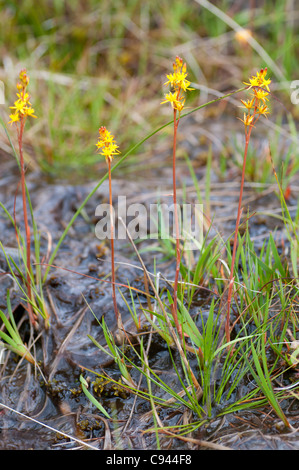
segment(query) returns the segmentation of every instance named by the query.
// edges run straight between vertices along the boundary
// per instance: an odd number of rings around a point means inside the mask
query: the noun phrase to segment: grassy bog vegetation
[[[22,7],[13,1],[2,6],[3,27],[0,34],[5,52],[1,71],[7,103],[1,108],[1,150],[13,158],[20,176],[8,205],[0,200],[1,215],[15,240],[1,239],[1,273],[13,281],[13,288],[6,289],[0,313],[2,347],[9,351],[2,367],[2,387],[7,386],[4,376],[16,374],[11,365],[15,359],[17,368],[35,372],[34,386],[56,403],[57,395],[72,414],[86,413],[80,423],[80,438],[61,431],[62,437],[83,447],[106,448],[182,449],[229,448],[224,439],[246,419],[250,431],[253,417],[265,417],[265,433],[295,436],[298,413],[298,230],[299,214],[297,205],[298,141],[296,126],[298,111],[291,101],[291,83],[296,79],[298,46],[295,34],[298,16],[287,1],[273,10],[270,2],[237,6],[229,1],[160,2],[154,7],[151,2],[79,2],[22,2]],[[101,290],[107,284],[105,307],[99,311],[82,287],[83,311],[74,321],[54,352],[53,362],[67,358],[67,347],[72,336],[85,343],[81,353],[90,347],[105,360],[93,367],[82,358],[65,363],[72,369],[77,388],[71,383],[59,382],[58,368],[48,368],[50,338],[62,327],[62,318],[49,291],[53,267],[60,284],[59,273],[77,275],[77,290],[84,277],[95,281]],[[168,234],[162,218],[157,219],[157,237],[138,239],[119,216],[117,222],[126,232],[125,248],[115,237],[114,202],[120,182],[136,183],[131,198],[170,197],[173,207],[173,235]],[[110,237],[100,245],[104,276],[73,269],[73,260],[61,267],[56,260],[63,247],[74,246],[69,234],[76,233],[76,221],[92,229],[93,224],[87,209],[108,183]],[[38,222],[27,179],[34,170],[46,181],[67,184],[93,182],[92,188],[79,202],[57,236],[46,226],[49,241],[46,251]],[[197,213],[203,228],[202,240],[181,231],[181,204],[202,204],[203,214]],[[87,311],[93,322],[83,338],[77,333]],[[17,294],[23,315],[19,324],[10,297]],[[0,405],[13,412],[15,407],[1,393]],[[17,98],[12,106],[13,82],[18,66]],[[132,279],[125,277],[128,264],[136,273]],[[21,219],[17,209],[17,198],[22,198]],[[186,240],[192,239],[193,249],[186,249]],[[163,99],[163,85],[171,87]],[[134,445],[135,430],[142,436]],[[151,193],[147,192],[145,180],[149,180]],[[220,432],[227,422],[226,435]],[[254,206],[260,200],[268,205]],[[218,433],[211,432],[216,422]]]

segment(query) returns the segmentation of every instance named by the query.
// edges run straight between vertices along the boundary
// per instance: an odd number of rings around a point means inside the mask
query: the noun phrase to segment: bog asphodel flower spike
[[[267,72],[267,67],[257,72],[256,76],[252,76],[249,81],[243,83],[248,86],[252,98],[246,101],[242,100],[241,99],[242,107],[247,109],[242,119],[238,118],[244,123],[245,129],[245,147],[243,161],[242,177],[241,182],[238,208],[235,231],[231,265],[230,274],[230,278],[228,290],[227,311],[226,325],[225,326],[227,344],[230,342],[230,310],[234,277],[234,267],[235,261],[239,227],[241,215],[241,208],[245,174],[246,160],[251,133],[253,128],[261,116],[267,117],[269,110],[267,105],[268,97],[270,90],[269,86],[271,82],[271,79],[266,78]]]
[[[261,69],[260,72],[257,72],[257,75],[251,77],[253,78],[249,79],[249,83],[245,82],[244,83],[244,84],[249,86],[250,88],[256,86],[263,88],[266,88],[267,91],[270,92],[270,90],[269,86],[271,82],[271,79],[266,79],[267,72],[267,68],[263,68],[265,69]]]
[[[102,126],[99,130],[99,139],[96,145],[100,154],[104,156],[105,156],[106,162],[110,161],[111,162],[113,160],[114,156],[120,154],[118,150],[119,146],[115,143],[114,136],[105,128],[107,127]]]
[[[165,100],[160,103],[163,104],[168,102],[171,104],[172,108],[176,110],[180,113],[183,109],[185,104],[185,98],[182,92],[186,92],[188,90],[194,90],[189,86],[191,82],[186,79],[187,75],[187,69],[186,65],[181,58],[177,56],[173,64],[173,73],[167,75],[167,81],[163,84],[166,86],[170,85],[174,92],[170,92],[165,95]]]
[[[104,156],[108,165],[109,189],[109,196],[110,218],[110,234],[111,256],[112,285],[112,296],[115,315],[118,328],[120,335],[123,328],[121,318],[117,307],[116,296],[115,278],[114,255],[114,219],[112,202],[111,163],[114,157],[115,156],[120,154],[119,147],[116,143],[112,134],[107,130],[105,126],[101,126],[99,129],[99,138],[96,144],[99,153]]]
[[[252,96],[250,100],[245,101],[241,99],[242,107],[246,107],[247,113],[244,113],[243,119],[238,118],[244,123],[245,127],[252,126],[252,128],[262,114],[266,117],[269,112],[267,103],[270,90],[269,86],[272,80],[266,78],[267,72],[267,67],[257,72],[257,75],[252,77],[248,82],[243,83],[248,86]]]
[[[182,328],[178,321],[177,308],[177,301],[178,279],[179,275],[181,254],[180,255],[179,224],[178,213],[176,201],[176,145],[177,131],[181,113],[185,105],[185,99],[184,92],[191,90],[190,85],[190,81],[187,80],[187,66],[178,55],[173,63],[173,73],[167,75],[167,81],[163,84],[166,86],[170,85],[171,91],[165,95],[165,99],[160,104],[169,103],[173,109],[174,123],[173,148],[173,202],[175,209],[174,213],[176,236],[176,266],[174,286],[174,295],[172,309],[172,314],[176,328],[182,340]]]
[[[29,83],[29,77],[25,68],[20,72],[19,77],[20,81],[17,84],[17,90],[20,92],[16,94],[18,98],[14,103],[14,106],[10,107],[14,112],[9,116],[11,120],[8,122],[12,124],[25,120],[27,116],[35,118],[38,117],[34,115],[34,110],[29,100],[30,98],[29,94],[26,91],[27,87]]]

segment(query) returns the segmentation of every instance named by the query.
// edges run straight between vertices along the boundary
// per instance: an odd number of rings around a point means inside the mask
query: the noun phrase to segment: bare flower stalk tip
[[[225,329],[227,342],[230,342],[230,313],[234,276],[234,269],[238,236],[239,226],[240,222],[243,191],[245,175],[246,162],[250,138],[252,130],[255,126],[261,116],[267,117],[269,110],[267,105],[268,97],[270,90],[269,86],[271,82],[271,79],[266,78],[267,72],[267,67],[257,72],[256,76],[254,76],[247,82],[243,83],[249,87],[251,97],[246,101],[241,99],[242,107],[246,109],[244,113],[243,119],[238,118],[244,123],[245,129],[245,146],[243,158],[243,164],[241,181],[239,199],[235,230],[229,282],[227,308],[227,315]]]
[[[17,98],[18,98],[10,108],[12,112],[9,123],[16,126],[18,135],[18,142],[21,173],[21,184],[22,190],[23,210],[26,239],[26,267],[27,271],[26,278],[26,284],[29,301],[27,307],[30,320],[33,325],[36,325],[37,319],[30,302],[33,301],[32,293],[31,274],[31,241],[30,228],[28,220],[26,196],[25,173],[25,169],[23,153],[23,136],[25,124],[28,116],[29,117],[37,118],[30,102],[30,97],[27,91],[27,88],[29,84],[29,77],[25,68],[19,73],[19,81],[16,86],[17,88]]]
[[[115,276],[114,253],[114,221],[112,205],[112,186],[111,167],[111,163],[114,157],[115,156],[120,154],[119,149],[118,151],[119,146],[115,142],[114,137],[107,129],[103,126],[99,128],[99,138],[96,144],[99,154],[104,156],[108,165],[109,187],[109,196],[110,218],[110,233],[111,255],[112,284],[112,296],[115,315],[118,329],[120,330],[122,326],[121,318],[118,309],[116,299]]]
[[[185,105],[185,92],[191,90],[190,85],[190,81],[187,80],[187,66],[178,55],[173,63],[173,73],[167,75],[167,80],[163,85],[171,87],[171,91],[165,95],[165,99],[160,104],[170,103],[173,110],[174,122],[173,147],[173,198],[175,222],[176,240],[176,265],[174,287],[174,295],[172,307],[172,313],[175,325],[178,332],[182,340],[182,329],[180,324],[179,324],[177,312],[177,302],[178,280],[179,276],[181,255],[180,250],[180,243],[179,224],[177,208],[176,185],[176,153],[177,131],[181,113]]]

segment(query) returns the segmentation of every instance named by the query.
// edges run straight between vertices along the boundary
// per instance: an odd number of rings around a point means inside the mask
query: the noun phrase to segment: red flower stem
[[[176,151],[177,131],[179,122],[179,118],[176,117],[177,113],[177,109],[174,109],[174,124],[173,147],[173,196],[174,212],[175,220],[176,242],[176,266],[174,286],[174,294],[172,312],[175,325],[179,334],[182,339],[182,331],[181,326],[178,321],[177,310],[177,299],[178,281],[180,266],[180,258],[181,258],[179,242],[179,226],[177,205],[176,190]]]
[[[111,172],[111,159],[107,158],[108,162],[109,182],[109,196],[110,218],[110,233],[111,255],[111,259],[112,281],[112,296],[114,308],[115,315],[118,327],[120,326],[119,321],[119,314],[117,306],[116,297],[115,280],[115,276],[114,253],[114,219],[112,201],[112,195]]]
[[[235,261],[238,236],[239,227],[241,215],[241,209],[243,193],[245,174],[246,162],[247,156],[250,137],[253,126],[249,126],[248,132],[245,129],[245,146],[243,159],[243,163],[241,183],[240,189],[238,209],[235,229],[233,249],[231,265],[229,285],[228,292],[227,311],[227,315],[225,327],[226,337],[227,342],[231,341],[230,340],[230,313],[232,293],[234,278],[233,274]]]
[[[27,272],[26,276],[27,282],[26,281],[27,292],[29,299],[32,300],[31,279],[30,272],[31,274],[31,244],[30,227],[28,221],[27,209],[26,198],[25,177],[25,173],[23,151],[23,144],[22,146],[24,128],[25,122],[23,117],[20,122],[20,129],[18,135],[19,153],[20,157],[21,177],[21,185],[22,193],[23,209],[24,221],[26,237],[26,255]],[[28,301],[27,304],[28,312],[30,321],[34,326],[36,323],[36,316],[33,311],[32,306]]]

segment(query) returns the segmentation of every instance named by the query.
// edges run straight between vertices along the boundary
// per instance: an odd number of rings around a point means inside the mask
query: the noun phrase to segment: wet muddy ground
[[[91,335],[105,347],[105,339],[98,321],[104,317],[109,328],[113,331],[115,324],[109,279],[110,268],[109,243],[103,243],[95,237],[95,207],[108,199],[108,185],[106,181],[88,203],[83,214],[78,217],[60,248],[55,261],[56,268],[51,268],[45,287],[45,296],[50,314],[50,329],[36,332],[35,355],[39,366],[35,368],[10,352],[1,368],[0,385],[0,402],[21,414],[5,408],[0,408],[0,448],[12,450],[31,449],[39,450],[81,448],[81,443],[68,439],[64,433],[99,449],[156,449],[155,434],[142,432],[152,427],[153,422],[150,404],[110,384],[98,383],[98,399],[115,419],[110,422],[97,410],[81,391],[79,377],[84,369],[84,377],[92,383],[96,377],[89,371],[104,372],[114,378],[119,379],[118,368],[90,340],[87,335]],[[227,415],[218,419],[215,409],[215,417],[191,436],[193,440],[186,441],[165,436],[161,438],[161,447],[165,449],[299,449],[299,431],[287,432],[282,429],[278,418],[268,408]],[[58,240],[65,227],[84,199],[97,184],[97,180],[83,184],[66,181],[51,181],[33,170],[26,177],[37,224],[42,232],[42,244],[45,257]],[[157,193],[164,194],[166,201],[171,193],[171,167],[169,146],[162,144],[158,154],[153,151],[152,164],[145,170],[137,165],[131,174],[117,171],[113,177],[113,192],[115,200],[119,194],[127,197],[127,203],[134,202],[149,204],[157,201]],[[234,229],[239,190],[239,173],[234,166],[228,168],[225,181],[219,173],[217,165],[212,165],[210,200],[210,207],[213,224],[211,235],[219,231],[227,237]],[[286,243],[283,225],[266,213],[280,211],[275,184],[258,185],[248,182],[245,188],[243,206],[263,213],[252,218],[250,228],[254,240],[259,244],[272,229],[277,229],[277,242],[283,250]],[[138,261],[127,239],[116,242],[117,281],[144,290],[143,274]],[[30,335],[27,318],[21,303],[19,292],[12,278],[5,274],[7,267],[4,256],[0,252],[0,308],[5,311],[6,289],[10,291],[15,316],[25,341]],[[159,337],[154,335],[151,343],[150,364],[173,389],[180,391],[180,384],[172,366],[167,347]],[[2,151],[1,162],[0,198],[6,208],[13,214],[14,196],[19,177],[14,158]],[[204,156],[207,149],[200,142],[200,135],[194,133],[188,141],[181,139],[182,148],[189,152],[197,174],[199,184],[204,196],[206,166]],[[173,279],[174,262],[157,251],[141,254],[149,271],[153,272],[155,256],[159,271],[168,279]],[[1,240],[11,257],[17,257],[15,234],[10,222],[0,213]],[[177,409],[161,409],[160,420],[172,426],[192,419],[185,408]],[[196,200],[196,191],[186,165],[182,157],[178,167],[178,189],[186,184],[188,200]],[[284,410],[294,428],[298,427],[298,397],[285,404]],[[118,303],[124,323],[130,330],[130,315],[119,294]],[[296,210],[299,188],[294,177],[289,207]],[[19,195],[16,201],[16,215],[18,223],[22,226],[22,204]],[[102,165],[99,180],[106,169]],[[127,289],[121,286],[121,291],[127,296]],[[140,299],[146,306],[146,297]],[[167,162],[162,170],[161,161]],[[139,247],[148,246],[149,241]],[[157,395],[165,392],[156,390]]]

